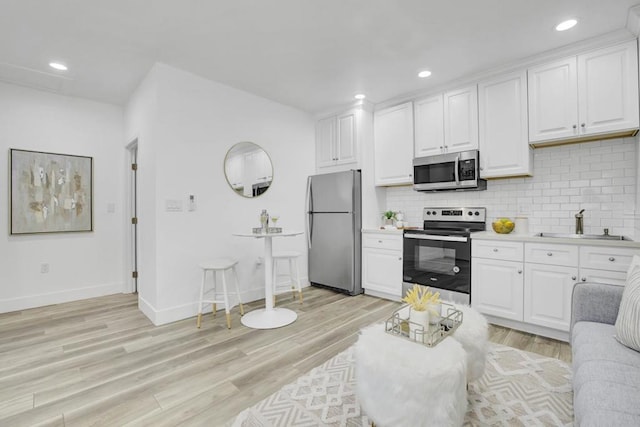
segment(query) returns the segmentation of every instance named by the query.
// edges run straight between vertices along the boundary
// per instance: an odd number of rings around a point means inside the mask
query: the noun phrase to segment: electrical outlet
[[[49,273],[49,264],[47,263],[42,263],[41,266],[41,273],[46,274],[44,273]]]

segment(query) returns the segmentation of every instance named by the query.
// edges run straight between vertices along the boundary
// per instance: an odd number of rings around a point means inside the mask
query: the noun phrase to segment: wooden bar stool
[[[225,308],[227,325],[229,330],[231,326],[230,308],[226,278],[226,272],[230,269],[234,277],[236,293],[237,296],[241,315],[244,315],[243,305],[241,301],[239,287],[236,265],[238,261],[227,258],[217,258],[209,261],[204,262],[199,265],[203,270],[203,275],[200,290],[200,296],[198,309],[197,328],[201,327],[202,312],[204,303],[212,303],[213,317],[216,317],[217,303],[223,303]],[[222,300],[216,298],[218,293],[217,288],[217,272],[221,272],[222,280]],[[213,287],[205,291],[208,271],[212,271],[213,281]],[[205,295],[212,293],[211,299],[205,299]]]
[[[295,297],[295,288],[298,291],[300,303],[304,302],[303,301],[302,291],[297,260],[301,256],[300,252],[294,251],[281,251],[273,254],[273,290],[274,306],[276,301],[276,295],[288,292],[292,290],[294,299]],[[279,288],[277,281],[278,276],[277,269],[278,262],[283,260],[289,261],[289,271],[288,275],[280,275],[282,276],[286,276],[290,279],[286,284],[286,289],[282,288]]]

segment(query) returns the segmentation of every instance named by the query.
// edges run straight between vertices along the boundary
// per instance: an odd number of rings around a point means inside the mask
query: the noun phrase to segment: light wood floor
[[[261,400],[284,385],[353,344],[361,327],[387,317],[399,304],[363,295],[350,297],[317,288],[306,288],[303,306],[289,296],[281,295],[279,304],[298,311],[299,318],[293,325],[274,330],[252,330],[241,325],[237,309],[233,309],[232,330],[226,330],[224,314],[204,316],[202,329],[196,329],[194,318],[155,328],[138,309],[136,295],[116,295],[4,314],[0,314],[0,426],[86,426],[91,425],[122,426],[224,425],[243,409]],[[571,359],[568,344],[493,326],[490,332],[492,341],[566,360]],[[244,306],[248,310],[262,306],[259,302]]]

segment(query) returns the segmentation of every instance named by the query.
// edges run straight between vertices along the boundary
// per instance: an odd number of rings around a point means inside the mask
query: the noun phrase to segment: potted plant
[[[416,331],[427,331],[430,323],[437,323],[440,319],[440,311],[441,303],[439,291],[434,293],[429,290],[429,287],[425,287],[414,284],[413,288],[408,291],[402,301],[408,304],[410,308],[409,323],[411,337],[417,340],[422,340],[420,336],[416,336]]]
[[[383,213],[382,217],[384,221],[384,225],[386,229],[387,227],[388,226],[393,226],[393,222],[396,218],[396,212],[391,210],[388,210]]]

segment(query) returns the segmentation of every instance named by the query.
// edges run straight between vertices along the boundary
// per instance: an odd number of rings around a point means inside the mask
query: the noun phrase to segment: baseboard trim
[[[196,301],[159,310],[152,306],[150,303],[139,296],[139,302],[138,307],[151,321],[156,326],[162,325],[196,316],[198,311],[198,303]],[[265,292],[264,287],[257,287],[242,292],[241,296],[243,303],[247,303],[260,300],[265,298]],[[238,301],[235,295],[229,294],[232,309],[238,305]],[[311,286],[306,278],[301,278],[303,288]],[[211,305],[207,304],[204,309],[203,313],[211,313],[212,309]]]
[[[88,287],[71,289],[57,292],[0,300],[0,313],[3,313],[28,309],[38,307],[69,302],[108,295],[123,293],[124,285],[121,281],[112,283]]]
[[[487,319],[489,323],[521,331],[554,339],[565,342],[570,342],[569,332],[562,331],[537,325],[530,324],[522,322],[497,317],[485,314],[483,314]]]

